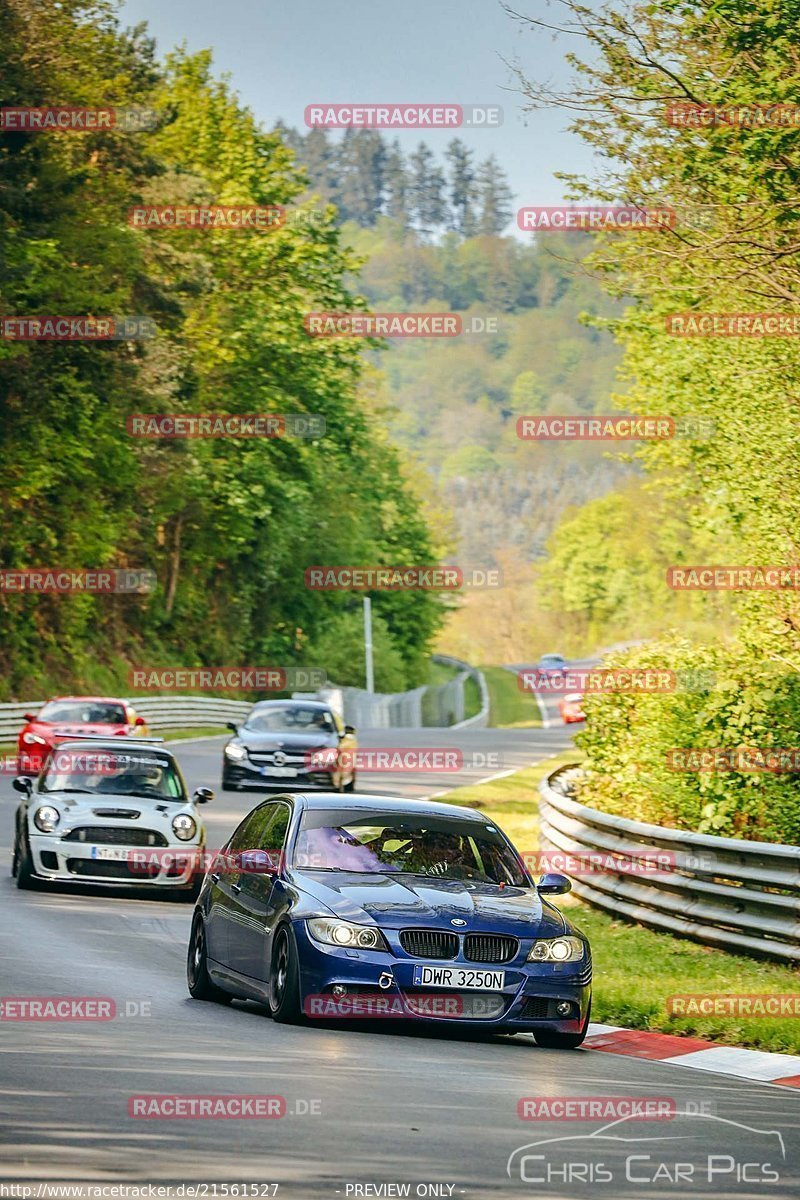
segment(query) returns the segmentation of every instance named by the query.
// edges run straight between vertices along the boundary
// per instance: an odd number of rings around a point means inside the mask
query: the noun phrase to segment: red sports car
[[[562,719],[565,724],[572,723],[581,722],[585,720],[585,715],[583,711],[583,695],[579,693],[570,693],[561,698],[559,702],[559,708]]]
[[[145,719],[137,714],[127,701],[114,698],[113,697],[59,697],[49,700],[37,715],[24,714],[26,722],[18,737],[18,769],[20,774],[35,775],[39,773],[49,750],[59,741],[81,734],[108,736],[147,736],[148,730]]]

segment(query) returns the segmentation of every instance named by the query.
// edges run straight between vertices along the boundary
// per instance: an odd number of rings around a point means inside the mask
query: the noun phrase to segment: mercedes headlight
[[[172,823],[172,828],[177,838],[183,841],[188,841],[193,838],[197,830],[197,825],[194,819],[188,814],[184,813],[180,813],[173,818]]]
[[[244,747],[235,743],[229,743],[225,748],[224,752],[226,757],[232,761],[239,762],[245,758],[246,752]]]
[[[34,816],[34,823],[39,830],[46,833],[53,832],[57,826],[60,820],[60,815],[57,809],[50,805],[44,805],[37,810]]]
[[[320,942],[338,947],[389,950],[380,931],[374,927],[355,924],[335,919],[315,918],[307,921],[307,927],[311,937]]]
[[[580,961],[584,955],[584,945],[580,938],[573,936],[567,936],[551,939],[535,941],[527,961],[542,962],[573,962]]]

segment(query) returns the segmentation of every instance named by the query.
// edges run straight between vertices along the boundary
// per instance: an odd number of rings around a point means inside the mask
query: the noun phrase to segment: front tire
[[[300,997],[299,968],[296,944],[293,934],[289,926],[284,924],[278,929],[273,946],[269,987],[269,1007],[272,1018],[279,1023],[295,1024],[299,1022],[302,1016]]]
[[[21,850],[18,837],[15,847],[14,857],[12,865],[12,873],[15,877],[17,888],[23,890],[33,890],[36,885],[36,879],[34,874],[32,857],[27,837],[23,832]]]
[[[356,792],[356,774],[354,769],[350,782],[344,787],[344,791],[351,794]]]
[[[187,983],[190,994],[194,999],[229,1004],[233,997],[219,988],[212,982],[208,973],[206,940],[204,923],[200,913],[196,912],[193,921],[187,960]]]

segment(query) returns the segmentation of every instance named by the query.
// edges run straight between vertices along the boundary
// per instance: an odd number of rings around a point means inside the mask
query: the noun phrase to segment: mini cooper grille
[[[519,944],[518,939],[511,937],[495,935],[475,934],[468,934],[465,939],[464,956],[467,960],[484,963],[503,963],[511,961],[518,954]]]
[[[157,846],[164,847],[169,844],[165,836],[159,831],[150,830],[139,828],[129,828],[109,826],[85,826],[73,828],[62,840],[69,842],[139,846]]]
[[[107,879],[143,881],[158,876],[160,866],[147,864],[140,869],[127,862],[119,862],[88,859],[67,858],[66,863],[67,869],[72,875]]]
[[[458,935],[443,931],[420,929],[422,930],[404,930],[400,932],[400,942],[403,948],[407,953],[416,957],[435,959],[451,959],[457,955],[459,947]]]

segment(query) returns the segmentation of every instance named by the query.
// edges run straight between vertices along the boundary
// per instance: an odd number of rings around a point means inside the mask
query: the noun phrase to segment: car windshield
[[[126,717],[124,707],[116,702],[88,701],[51,701],[40,712],[37,720],[54,724],[64,722],[84,724],[126,724]]]
[[[529,886],[517,857],[494,826],[478,821],[409,813],[386,813],[351,810],[311,810],[304,811],[294,853],[293,866],[313,870],[344,871],[366,874],[403,873],[447,879],[468,879],[499,884]]]
[[[564,663],[563,657],[559,655],[552,654],[548,655],[543,655],[540,660],[541,665],[560,665]]]
[[[123,797],[128,796],[185,803],[186,795],[181,778],[173,761],[167,757],[150,751],[121,751],[91,747],[84,749],[62,746],[51,755],[39,785],[42,792],[74,791]]]
[[[326,710],[302,705],[277,705],[273,707],[254,710],[247,718],[244,728],[257,732],[334,732],[335,727],[332,715]]]

